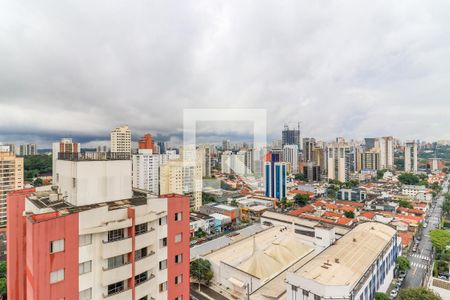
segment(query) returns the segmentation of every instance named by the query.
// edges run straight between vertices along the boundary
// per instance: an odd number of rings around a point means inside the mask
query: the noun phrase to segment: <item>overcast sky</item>
[[[150,1],[34,1],[2,0],[0,7],[0,142],[37,142],[43,145],[62,136],[73,136],[83,142],[106,139],[112,126],[128,123],[136,137],[147,131],[160,136],[181,135],[184,108],[267,108],[269,139],[278,137],[284,123],[301,121],[304,135],[325,139],[341,136],[357,138],[368,136],[392,135],[404,139],[450,139],[450,1],[360,1]],[[241,126],[237,123],[223,126],[201,126],[204,137],[210,134],[219,139],[227,133],[241,135],[252,126]]]

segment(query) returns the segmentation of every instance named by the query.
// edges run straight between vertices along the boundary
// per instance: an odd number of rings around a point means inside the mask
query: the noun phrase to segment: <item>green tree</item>
[[[217,202],[217,200],[215,196],[208,193],[202,192],[202,202],[205,204],[215,202]]]
[[[206,283],[206,285],[209,285],[210,280],[212,279],[214,274],[213,273],[211,269],[211,263],[207,260],[199,258],[195,260],[190,263],[190,276],[195,279],[200,283]]]
[[[31,180],[39,175],[46,173],[51,173],[52,171],[52,156],[50,155],[35,155],[31,156],[25,156],[24,159],[24,171],[25,179],[29,181],[31,181]]]
[[[295,180],[305,181],[306,179],[303,173],[299,173],[295,174],[294,179],[295,177]]]
[[[399,256],[398,258],[397,256],[397,264],[400,271],[406,272],[410,267],[410,263],[407,257],[403,256]]]
[[[433,245],[438,253],[443,252],[450,243],[450,232],[446,230],[441,230],[438,229],[430,231],[430,237]]]
[[[379,179],[383,178],[384,174],[387,170],[385,169],[381,170],[378,170],[377,173],[377,179]]]
[[[403,198],[399,200],[399,205],[400,207],[409,208],[413,208],[413,207],[409,200],[405,199],[404,200]]]
[[[398,180],[403,184],[412,185],[416,185],[420,182],[420,178],[417,176],[411,173],[404,173],[398,176]]]
[[[345,211],[344,213],[345,217],[349,218],[353,218],[351,219],[355,218],[355,215],[353,211]]]
[[[238,203],[236,199],[233,199],[230,203],[231,206],[238,207]]]
[[[294,196],[294,200],[297,205],[301,206],[305,206],[308,202],[310,199],[308,195],[302,194],[297,194]]]
[[[422,288],[404,288],[406,289],[401,289],[398,295],[398,300],[442,300],[442,299],[439,295],[428,289]]]
[[[377,300],[389,300],[389,298],[385,293],[379,292],[375,292],[374,295],[374,299]]]
[[[36,178],[33,182],[33,186],[35,187],[39,187],[42,186],[43,182],[41,178]]]
[[[0,264],[0,294],[4,297],[2,298],[6,298],[7,294],[7,283],[6,279],[7,269],[6,261],[1,261]]]

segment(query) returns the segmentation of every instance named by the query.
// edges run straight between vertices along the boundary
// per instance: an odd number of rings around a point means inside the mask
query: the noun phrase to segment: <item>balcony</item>
[[[116,256],[124,254],[126,254],[132,251],[132,242],[131,238],[127,237],[127,238],[122,239],[109,242],[105,241],[103,242],[102,247],[102,257],[105,259]]]
[[[144,233],[135,236],[135,247],[136,249],[140,249],[146,247],[147,247],[156,242],[156,232],[154,228],[150,228],[150,230]]]
[[[155,254],[155,252],[151,251],[147,256],[142,258],[135,261],[135,274],[139,274],[144,272],[150,269],[150,268],[154,268],[158,267],[157,264],[157,258]]]
[[[119,300],[128,299],[132,299],[132,291],[131,289],[127,289],[120,292],[115,293],[111,295],[103,295],[103,299],[112,300]]]
[[[135,289],[136,295],[136,299],[139,299],[153,293],[157,291],[157,283],[155,280],[151,280],[156,276],[152,274],[151,274],[149,278],[144,282],[139,283],[141,284],[136,285]]]
[[[103,269],[102,278],[102,285],[104,286],[129,279],[132,275],[132,263],[128,263],[121,266],[115,268],[109,269]]]

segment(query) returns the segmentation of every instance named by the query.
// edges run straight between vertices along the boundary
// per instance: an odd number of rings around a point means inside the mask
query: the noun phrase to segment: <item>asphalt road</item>
[[[408,257],[411,264],[411,268],[408,272],[403,284],[402,288],[419,287],[423,285],[427,273],[431,267],[432,245],[429,235],[430,230],[434,229],[439,225],[441,214],[441,206],[445,197],[439,196],[431,208],[431,214],[427,221],[428,225],[423,229],[421,237],[416,253],[411,253],[409,257]],[[443,193],[448,190],[448,181],[443,184]]]

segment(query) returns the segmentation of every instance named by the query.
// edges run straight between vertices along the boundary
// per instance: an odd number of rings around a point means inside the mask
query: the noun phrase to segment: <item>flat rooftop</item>
[[[385,247],[387,246],[391,239],[396,234],[396,230],[384,224],[373,222],[367,222],[357,226],[305,265],[294,272],[298,276],[315,281],[323,285],[349,286],[351,287],[355,286]]]

